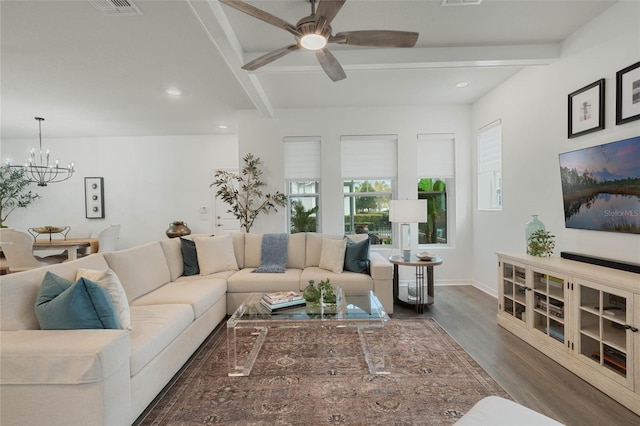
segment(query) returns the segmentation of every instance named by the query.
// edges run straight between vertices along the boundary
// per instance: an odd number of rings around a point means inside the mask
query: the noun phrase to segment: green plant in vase
[[[528,242],[528,253],[535,256],[542,257],[549,257],[552,255],[555,248],[555,236],[549,232],[545,230],[537,230],[532,233],[529,237]]]
[[[325,305],[323,306],[332,305],[334,309],[338,298],[337,297],[333,289],[329,278],[328,278],[317,283],[313,280],[309,280],[308,285],[303,292],[303,296],[308,305]]]

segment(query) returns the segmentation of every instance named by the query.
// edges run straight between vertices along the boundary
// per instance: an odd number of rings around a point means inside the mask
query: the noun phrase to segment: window
[[[455,140],[453,134],[420,134],[418,138],[417,146],[418,198],[427,200],[427,221],[418,224],[419,239],[417,244],[448,244],[450,240],[449,235],[450,231],[448,224],[452,209],[448,208],[449,202],[449,194],[447,189],[453,187],[455,174]]]
[[[309,232],[318,232],[319,204],[320,156],[320,137],[284,137],[284,159],[286,190],[288,198],[288,227],[290,233]]]
[[[389,204],[392,197],[392,181],[388,178],[378,180],[354,180],[344,181],[344,228],[346,234],[359,233],[369,234],[372,244],[391,244],[392,240],[391,224],[389,220]]]
[[[477,158],[478,204],[478,210],[502,210],[502,186],[501,163],[501,121],[499,120],[484,127],[478,131],[477,142]]]
[[[395,182],[397,171],[397,135],[377,135],[375,136],[345,136],[341,137],[342,147],[342,169],[344,200],[344,227],[345,233],[367,233],[371,240],[372,244],[392,244],[392,229],[389,220],[389,203],[393,196]]]

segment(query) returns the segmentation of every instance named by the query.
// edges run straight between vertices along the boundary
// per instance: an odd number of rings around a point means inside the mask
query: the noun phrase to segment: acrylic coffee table
[[[384,327],[390,318],[373,292],[344,292],[337,290],[337,304],[326,308],[320,306],[311,308],[303,306],[272,313],[260,303],[261,293],[252,293],[227,321],[228,376],[249,376],[252,368],[270,329],[279,328],[315,328],[320,327],[329,329],[347,327],[357,329],[360,343],[370,374],[388,374],[384,369]],[[238,341],[239,335],[250,335],[254,343],[248,354],[239,354]]]

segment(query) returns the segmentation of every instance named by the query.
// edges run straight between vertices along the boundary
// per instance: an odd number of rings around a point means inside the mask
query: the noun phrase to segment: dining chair
[[[117,224],[115,225],[110,225],[99,232],[98,235],[99,244],[98,253],[100,253],[112,251],[116,251],[117,240],[119,239],[119,236],[121,225]]]
[[[68,258],[64,255],[57,255],[42,257],[33,255],[33,244],[34,240],[32,236],[26,232],[21,230],[4,228],[0,230],[0,241],[3,241],[2,250],[7,261],[8,267],[10,273],[28,270],[56,263],[61,263]]]

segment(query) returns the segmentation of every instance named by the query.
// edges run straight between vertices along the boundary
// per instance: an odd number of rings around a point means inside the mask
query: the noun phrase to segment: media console
[[[634,412],[640,414],[640,276],[632,272],[569,259],[565,256],[545,258],[521,254],[498,253],[498,324],[537,349]]]

